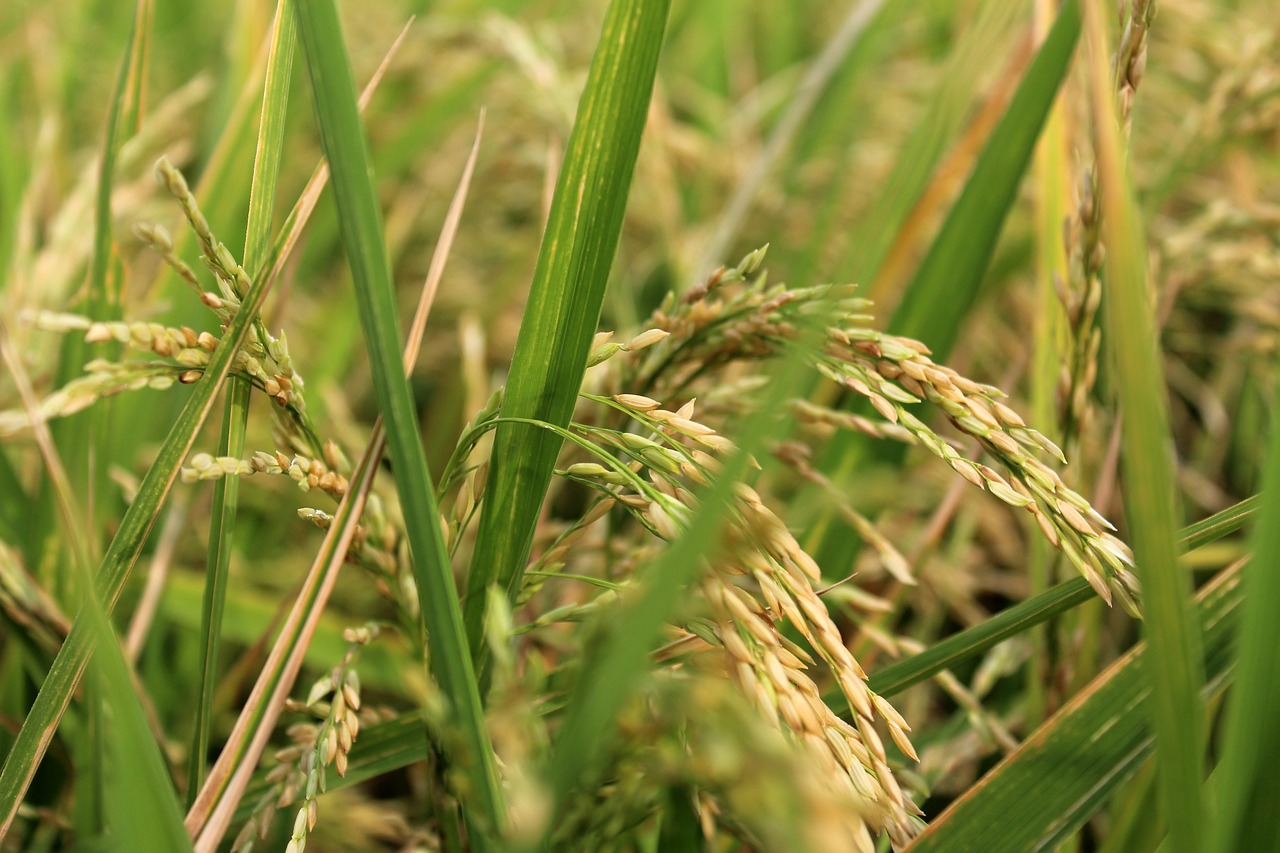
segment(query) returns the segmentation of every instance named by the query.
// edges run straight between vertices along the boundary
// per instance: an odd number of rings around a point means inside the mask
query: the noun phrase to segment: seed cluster
[[[825,376],[866,399],[885,420],[902,428],[965,479],[1009,505],[1030,512],[1044,536],[1063,553],[1103,599],[1111,604],[1113,596],[1137,616],[1138,581],[1130,570],[1134,562],[1129,548],[1112,533],[1114,527],[1037,456],[1048,454],[1065,463],[1061,450],[1000,400],[1005,395],[991,386],[974,382],[929,359],[927,348],[917,342],[854,327],[830,329],[830,342],[816,368]],[[956,429],[975,439],[1004,468],[1004,473],[965,457],[906,407],[925,400],[941,410]]]
[[[1098,173],[1095,164],[1087,169],[1081,180],[1075,215],[1065,223],[1063,237],[1068,259],[1067,278],[1055,280],[1058,297],[1064,307],[1070,331],[1070,345],[1058,379],[1058,406],[1064,434],[1072,445],[1088,427],[1091,413],[1090,398],[1097,379],[1102,336],[1098,321],[1103,291],[1100,274],[1105,250],[1101,240]],[[1130,130],[1134,97],[1144,75],[1147,55],[1147,37],[1155,5],[1151,0],[1134,0],[1129,6],[1117,51],[1113,57],[1113,77],[1115,81],[1118,111],[1126,136]]]
[[[710,615],[710,631],[691,623],[684,637],[700,639],[720,653],[700,656],[700,664],[730,678],[769,724],[788,734],[836,789],[865,804],[865,808],[846,813],[845,842],[860,850],[873,850],[871,831],[888,830],[893,838],[904,842],[915,832],[917,811],[895,779],[874,724],[878,718],[907,755],[915,755],[908,738],[909,726],[892,707],[867,689],[864,674],[813,587],[822,578],[816,564],[752,487],[738,483],[724,549],[711,563],[697,590]],[[619,456],[600,452],[597,462],[572,463],[561,475],[593,484],[664,541],[679,539],[698,504],[692,489],[707,483],[720,470],[719,456],[735,449],[731,441],[695,418],[694,400],[672,412],[647,395],[619,394],[610,398],[586,397],[624,410],[645,434],[576,425],[578,431]],[[785,619],[795,626],[841,687],[854,721],[849,724],[826,704],[810,672],[815,658],[780,632],[779,622]],[[608,597],[594,599],[591,606],[612,603]]]
[[[249,289],[250,277],[231,253],[213,234],[183,176],[163,157],[157,164],[156,172],[159,182],[178,201],[202,248],[202,261],[213,274],[219,288],[219,294],[202,290],[192,271],[173,255],[172,241],[161,227],[153,225],[135,227],[135,233],[157,251],[197,293],[202,303],[213,311],[224,330],[240,308],[240,301]],[[277,338],[268,333],[260,318],[255,317],[249,339],[232,368],[246,374],[282,407],[292,409],[300,417],[305,414],[306,408],[302,379],[294,369],[284,332]],[[210,341],[216,345],[216,339],[209,335]]]
[[[727,370],[741,360],[775,356],[791,345],[802,328],[817,329],[825,341],[817,354],[806,352],[818,373],[868,402],[878,417],[833,411],[804,400],[793,403],[799,420],[919,444],[947,463],[960,476],[1011,506],[1029,511],[1043,535],[1061,551],[1106,602],[1115,599],[1136,616],[1139,589],[1129,548],[1113,534],[1114,527],[1042,460],[1043,456],[1066,462],[1061,450],[1002,401],[1005,395],[994,387],[969,379],[931,359],[928,348],[916,341],[872,330],[866,302],[847,286],[788,288],[750,277],[762,261],[762,249],[746,257],[736,268],[720,271],[681,298],[669,297],[651,319],[652,325],[672,331],[661,352],[644,353],[621,362],[615,372],[615,387],[644,389],[649,398],[665,392],[677,397],[712,366]],[[940,410],[960,433],[976,439],[1001,470],[966,457],[915,413],[917,405],[925,402]]]
[[[130,361],[118,363],[95,358],[86,365],[86,374],[71,381],[42,399],[36,408],[36,416],[44,420],[72,415],[88,408],[102,398],[121,393],[149,388],[157,390],[167,389],[182,378],[184,370],[177,365]],[[0,438],[6,438],[23,433],[31,428],[31,414],[25,408],[0,411]]]
[[[845,287],[790,289],[748,279],[762,258],[756,253],[679,300],[668,298],[650,324],[669,333],[658,347],[633,353],[599,335],[590,364],[607,368],[589,374],[584,410],[566,433],[588,457],[571,460],[557,473],[603,492],[591,520],[621,508],[662,541],[679,539],[699,505],[694,491],[719,475],[722,455],[734,450],[733,441],[697,416],[688,389],[714,387],[711,375],[748,389],[734,364],[776,355],[793,345],[803,328],[818,330],[826,343],[807,355],[820,375],[867,401],[874,414],[841,412],[801,399],[792,404],[797,420],[829,429],[847,429],[923,446],[970,483],[1031,514],[1045,538],[1062,551],[1103,598],[1136,610],[1132,555],[1106,519],[1066,484],[1044,458],[1065,462],[1061,450],[1005,403],[1003,393],[933,361],[927,346],[870,329],[865,302]],[[758,492],[738,483],[724,543],[696,586],[703,616],[686,615],[659,661],[686,653],[700,670],[733,683],[765,722],[789,738],[832,789],[862,805],[841,813],[841,846],[873,850],[873,832],[886,831],[896,844],[907,844],[919,826],[918,811],[893,774],[878,732],[884,729],[905,755],[915,758],[907,723],[887,701],[868,692],[864,674],[819,596],[820,570]],[[611,607],[633,581],[624,579],[592,599],[544,610],[519,631],[581,619]],[[544,580],[562,569],[584,527],[571,526],[535,562],[520,603],[528,602]],[[842,501],[838,503],[900,581],[913,583],[909,564],[870,522]],[[934,431],[918,413],[925,403],[942,412],[950,424],[991,457],[987,465]],[[789,441],[774,450],[804,476],[827,490],[838,488],[809,465],[809,448]],[[813,673],[819,661],[839,685],[850,712],[840,715],[824,702]],[[722,398],[721,420],[750,407],[749,394]],[[785,619],[806,643],[799,646],[778,628]],[[701,804],[704,821],[718,812],[714,797]],[[659,402],[665,395],[688,400],[674,411]]]
[[[302,853],[306,846],[308,833],[314,828],[318,818],[318,797],[327,790],[326,770],[331,765],[340,776],[345,776],[351,749],[361,727],[360,713],[362,705],[359,678],[355,667],[362,649],[378,635],[376,624],[344,630],[344,639],[350,644],[347,653],[334,669],[314,683],[305,702],[289,702],[290,711],[309,714],[319,721],[294,723],[285,731],[292,744],[275,752],[276,765],[265,777],[274,787],[256,804],[253,815],[240,832],[232,846],[235,853],[250,853],[258,840],[265,839],[276,810],[290,806],[302,796],[302,804],[296,815],[286,853]]]
[[[278,450],[273,453],[258,450],[248,461],[226,456],[214,457],[207,453],[196,453],[181,471],[182,481],[188,483],[204,480],[213,480],[228,476],[248,477],[258,473],[288,476],[303,493],[318,488],[339,501],[345,494],[349,484],[345,476],[332,469],[339,465],[345,466],[345,461],[334,443],[330,441],[324,446],[326,460],[314,459],[301,455],[287,456]]]
[[[45,418],[66,416],[86,408],[105,396],[147,387],[168,388],[175,380],[188,385],[200,379],[221,339],[215,333],[148,322],[96,322],[73,313],[35,312],[23,318],[38,328],[58,332],[80,331],[88,343],[113,342],[167,359],[159,363],[96,359],[85,366],[88,375],[76,378],[41,402],[38,414]],[[163,157],[156,166],[157,180],[180,204],[201,246],[203,262],[213,274],[219,292],[206,291],[196,273],[175,254],[172,237],[160,225],[138,224],[133,231],[161,257],[214,315],[223,333],[240,309],[240,299],[249,290],[250,278],[231,253],[213,234],[183,176]],[[248,341],[233,356],[231,371],[245,377],[277,403],[277,425],[282,444],[320,455],[320,444],[308,415],[303,379],[294,368],[285,334],[275,337],[268,333],[261,319],[255,316]],[[28,414],[23,410],[0,412],[0,438],[31,428]]]

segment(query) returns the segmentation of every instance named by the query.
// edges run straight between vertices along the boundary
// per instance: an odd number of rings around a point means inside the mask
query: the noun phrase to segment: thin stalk
[[[244,267],[259,276],[269,253],[272,217],[283,147],[284,125],[296,38],[296,26],[292,0],[283,0],[278,4],[268,62],[248,215]],[[188,772],[188,807],[192,804],[205,776],[216,686],[221,630],[238,502],[239,477],[223,477],[215,485],[211,514],[200,635],[200,683]],[[252,385],[246,377],[233,376],[229,379],[217,455],[240,458],[243,453]]]
[[[1066,214],[1067,182],[1066,169],[1067,147],[1066,120],[1061,95],[1051,108],[1035,152],[1034,173],[1036,184],[1036,282],[1037,304],[1031,389],[1033,422],[1047,427],[1057,421],[1056,397],[1065,331],[1062,307],[1055,288],[1055,279],[1067,275],[1067,262],[1061,224]],[[1049,687],[1053,665],[1049,640],[1051,627],[1038,626],[1032,630],[1031,678],[1028,684],[1028,717],[1033,726],[1044,720],[1049,708]],[[1057,554],[1042,537],[1032,537],[1030,578],[1033,597],[1050,588],[1058,561]],[[1042,40],[1047,34],[1056,4],[1048,0],[1036,0],[1034,9],[1036,37]],[[1055,432],[1045,432],[1051,439],[1059,440]]]
[[[221,755],[188,813],[186,827],[197,840],[197,850],[215,850],[237,812],[252,775],[271,736],[289,690],[295,681],[354,535],[386,446],[382,419],[377,420],[363,456],[353,472],[348,491],[340,503],[322,545]],[[402,358],[406,374],[416,360],[421,337],[444,264],[434,259],[413,321],[413,330]],[[436,248],[436,258],[447,257],[478,152],[479,132]]]

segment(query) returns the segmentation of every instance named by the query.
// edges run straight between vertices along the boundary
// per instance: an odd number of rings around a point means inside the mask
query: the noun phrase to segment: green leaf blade
[[[537,419],[563,427],[569,422],[585,369],[589,346],[598,324],[610,267],[617,245],[667,18],[669,0],[616,0],[610,6],[560,174],[510,372],[503,405],[504,417]],[[506,424],[497,429],[491,471],[465,602],[467,634],[473,653],[480,654],[486,590],[495,583],[510,595],[518,588],[536,522],[562,441],[547,431]]]
[[[1203,798],[1205,727],[1199,692],[1204,679],[1202,642],[1192,606],[1190,577],[1179,568],[1175,537],[1181,512],[1173,462],[1172,437],[1153,301],[1149,290],[1147,249],[1130,180],[1111,78],[1101,5],[1090,1],[1087,10],[1090,97],[1097,153],[1102,239],[1105,246],[1106,336],[1122,418],[1121,458],[1129,536],[1143,589],[1144,632],[1150,651],[1151,700],[1148,704],[1158,750],[1157,783],[1174,853],[1200,853],[1205,836]]]
[[[401,343],[389,263],[367,145],[358,114],[354,81],[336,10],[331,0],[307,0],[297,5],[298,19],[324,149],[331,168],[344,245],[356,289],[360,318],[373,372],[375,390],[384,421],[412,554],[422,619],[431,642],[431,667],[451,707],[466,754],[453,756],[470,781],[470,792],[481,824],[493,830],[501,826],[503,809],[477,684],[462,622],[462,615],[440,526],[432,479],[418,435],[416,410],[401,360]]]
[[[1153,753],[1154,740],[1146,708],[1156,698],[1149,685],[1149,669],[1156,664],[1150,648],[1144,644],[1116,662],[1035,733],[1015,752],[941,814],[910,848],[917,853],[975,851],[994,853],[1051,849],[1064,842],[1085,824]],[[1206,669],[1210,677],[1202,692],[1206,698],[1219,694],[1231,672],[1231,642],[1241,595],[1238,573],[1227,570],[1203,591],[1197,610],[1197,622],[1205,629]]]
[[[296,24],[292,0],[280,0],[268,60],[248,216],[244,267],[257,276],[267,275],[264,262],[270,252],[272,217],[284,145],[284,126],[296,39]],[[212,503],[200,637],[200,696],[193,729],[188,778],[188,806],[194,800],[204,780],[211,729],[223,616],[238,505],[239,477],[226,477],[216,481]],[[238,458],[243,454],[252,386],[247,378],[231,376],[228,385],[217,455]]]
[[[1211,849],[1220,852],[1274,848],[1280,841],[1280,814],[1272,806],[1280,795],[1275,770],[1280,763],[1280,684],[1274,656],[1280,644],[1280,620],[1275,619],[1280,603],[1280,572],[1274,570],[1280,560],[1280,431],[1273,422],[1269,453],[1264,476],[1260,519],[1251,542],[1252,560],[1243,570],[1244,599],[1237,642],[1237,678],[1229,699],[1222,760],[1211,782],[1218,809],[1216,831],[1212,833]]]

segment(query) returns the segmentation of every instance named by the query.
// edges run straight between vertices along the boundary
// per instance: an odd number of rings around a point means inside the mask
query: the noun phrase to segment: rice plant
[[[0,850],[712,850],[1264,850],[1280,844],[1270,766],[1280,743],[1271,655],[1280,590],[1263,569],[1278,552],[1280,449],[1270,428],[1275,381],[1277,26],[1265,3],[1141,2],[798,3],[346,4],[314,0],[174,10],[141,0],[130,11],[16,2],[0,12],[0,269],[4,269],[0,346]]]

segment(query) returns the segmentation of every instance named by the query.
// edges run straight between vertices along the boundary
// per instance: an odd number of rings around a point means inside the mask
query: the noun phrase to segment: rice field
[[[1264,0],[726,2],[653,0],[119,4],[10,0],[0,18],[0,851],[513,851],[1231,851],[1277,849],[1279,577],[1280,433],[1273,429],[1280,322],[1280,23]]]

